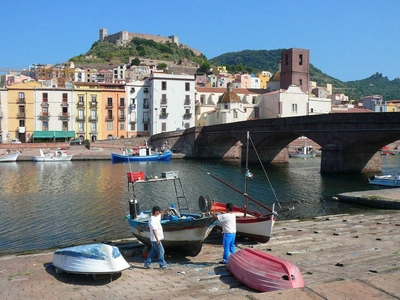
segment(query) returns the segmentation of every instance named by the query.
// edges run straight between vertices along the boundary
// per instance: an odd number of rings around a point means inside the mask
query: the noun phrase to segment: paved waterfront
[[[233,277],[225,266],[217,263],[222,256],[221,235],[217,232],[213,232],[204,245],[200,254],[196,257],[167,256],[168,269],[160,271],[154,263],[153,269],[147,270],[142,267],[144,259],[142,255],[144,248],[135,239],[117,244],[132,268],[122,272],[121,276],[95,280],[87,275],[56,274],[48,264],[52,259],[53,251],[28,255],[0,257],[0,299],[122,299],[126,298],[137,299],[292,299],[400,299],[400,251],[400,211],[390,211],[375,211],[369,215],[345,215],[327,216],[306,220],[280,221],[276,223],[273,239],[266,244],[254,244],[245,239],[237,238],[238,248],[252,247],[286,259],[294,263],[300,268],[306,283],[306,288],[266,293],[260,293],[245,286]]]

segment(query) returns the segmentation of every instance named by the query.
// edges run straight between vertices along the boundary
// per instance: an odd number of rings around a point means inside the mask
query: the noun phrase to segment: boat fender
[[[131,199],[129,201],[129,207],[131,219],[137,218],[135,217],[137,216],[139,209],[139,205],[136,199],[135,200]]]
[[[212,198],[209,196],[202,196],[202,194],[199,198],[198,202],[199,208],[201,212],[209,212],[211,211],[212,203]]]

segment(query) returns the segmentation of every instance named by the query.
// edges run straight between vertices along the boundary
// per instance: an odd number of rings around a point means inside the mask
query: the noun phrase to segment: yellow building
[[[75,121],[76,127],[75,129],[77,137],[81,138],[82,140],[95,141],[103,138],[99,137],[99,127],[102,120],[102,109],[103,105],[101,101],[102,100],[101,91],[98,83],[80,82],[76,82],[74,86],[75,93],[76,113],[75,115],[76,117]]]
[[[400,100],[389,100],[391,101],[386,101],[386,105],[387,107],[386,111],[389,112],[400,112]]]
[[[7,88],[8,94],[8,128],[7,139],[17,138],[22,142],[27,142],[32,135],[34,130],[34,117],[35,89],[41,87],[40,83],[32,81],[12,85]]]

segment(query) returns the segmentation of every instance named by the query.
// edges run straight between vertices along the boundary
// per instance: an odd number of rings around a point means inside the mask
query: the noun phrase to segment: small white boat
[[[0,154],[0,162],[15,162],[17,159],[20,153],[21,152],[17,152],[19,151],[12,153],[9,151],[8,150],[6,154]]]
[[[64,272],[78,274],[90,274],[94,275],[99,274],[113,274],[120,273],[124,270],[129,268],[130,266],[121,254],[117,247],[105,244],[87,244],[89,245],[84,245],[66,248],[55,251],[52,262],[52,264],[57,273]]]
[[[375,175],[368,179],[369,184],[376,185],[385,186],[400,187],[400,174],[396,174],[398,175]]]
[[[313,148],[312,146],[308,146],[306,145],[293,151],[290,151],[289,153],[289,157],[296,158],[310,158],[315,157],[317,153]]]
[[[49,162],[58,161],[69,161],[72,159],[73,155],[74,154],[68,154],[65,152],[61,150],[58,150],[45,153],[44,152],[41,148],[40,150],[40,154],[39,156],[35,156],[33,157],[33,161],[40,162],[46,162],[51,161]]]

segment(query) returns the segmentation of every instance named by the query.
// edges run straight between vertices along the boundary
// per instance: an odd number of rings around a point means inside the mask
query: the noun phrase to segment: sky
[[[274,1],[266,0],[197,1],[189,0],[78,0],[59,1],[55,0],[21,0],[19,1],[3,1],[0,12],[0,27],[2,31],[0,42],[0,69],[23,69],[34,63],[47,64],[55,64],[68,61],[71,57],[86,53],[95,41],[99,40],[99,28],[107,28],[109,34],[125,31],[165,36],[178,36],[180,42],[200,51],[209,59],[226,53],[247,50],[269,50],[293,48],[310,49],[310,62],[324,73],[342,81],[348,81],[365,79],[378,72],[392,80],[400,76],[400,0],[301,0]]]

